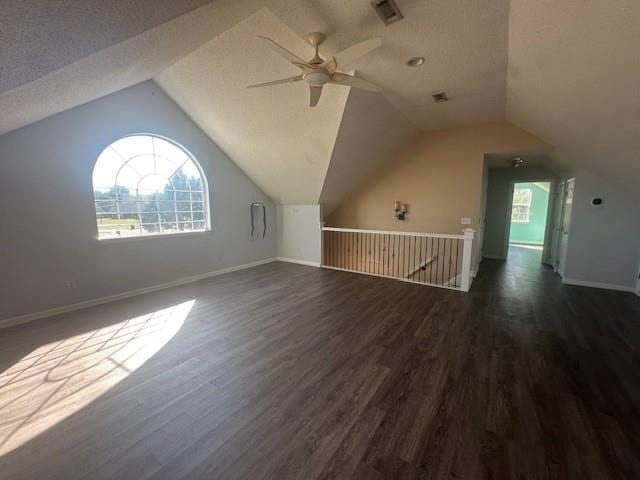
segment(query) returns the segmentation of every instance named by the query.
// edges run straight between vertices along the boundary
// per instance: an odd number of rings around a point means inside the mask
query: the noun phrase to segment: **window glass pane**
[[[189,159],[186,160],[188,160],[182,167],[182,169],[186,176],[191,178],[191,177],[195,179],[200,179],[200,172],[194,162]]]
[[[127,190],[119,190],[122,192],[131,193],[135,194],[135,193],[140,176],[135,170],[131,168],[128,164],[124,164],[116,173],[116,175],[110,181],[109,187],[112,189],[116,187],[121,187]]]
[[[532,190],[530,189],[515,189],[514,194],[513,205],[519,205],[530,206],[531,202]]]
[[[99,238],[113,238],[206,229],[208,214],[205,209],[205,184],[198,166],[185,150],[163,138],[141,135],[135,135],[118,140],[104,150],[96,162],[93,174],[93,179],[96,219]]]
[[[125,163],[124,159],[120,156],[109,146],[100,156],[100,161],[97,162],[94,168],[93,175],[93,185],[94,189],[105,189],[107,190],[114,185],[116,177],[118,171]]]
[[[153,146],[156,157],[161,157],[169,160],[178,165],[190,159],[187,153],[177,146],[163,139],[155,137],[153,139]],[[199,176],[199,171],[197,173]]]
[[[117,152],[120,156],[126,160],[128,160],[138,155],[144,155],[142,154],[153,155],[153,150],[151,136],[145,136],[136,135],[132,136],[128,136],[118,140],[111,145],[111,148]]]

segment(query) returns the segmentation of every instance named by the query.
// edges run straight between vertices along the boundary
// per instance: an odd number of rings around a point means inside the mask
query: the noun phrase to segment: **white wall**
[[[277,246],[278,258],[297,261],[315,265],[319,265],[321,261],[321,213],[319,205],[278,205],[277,210]]]
[[[232,266],[276,257],[275,209],[271,201],[184,113],[154,82],[145,82],[7,134],[0,137],[0,247],[0,320],[26,314],[147,287]],[[173,139],[192,152],[201,165],[209,183],[212,231],[182,236],[146,238],[105,243],[96,241],[96,227],[91,180],[94,163],[103,148],[124,135],[141,132],[155,133]],[[250,238],[249,204],[256,200],[267,204],[269,229],[265,240]],[[70,290],[65,284],[73,279],[78,287]]]
[[[638,240],[640,236],[640,204],[633,196],[624,193],[621,189],[609,183],[602,178],[580,169],[575,175],[576,179],[565,271],[565,282],[585,282],[607,286],[615,286],[632,290],[635,288],[640,254],[638,250]],[[589,205],[592,197],[602,197],[604,201],[602,206],[596,207]]]

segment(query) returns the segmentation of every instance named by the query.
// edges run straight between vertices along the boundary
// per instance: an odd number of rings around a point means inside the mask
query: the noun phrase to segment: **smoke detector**
[[[398,21],[404,17],[393,0],[375,0],[371,2],[372,6],[385,25],[389,25]]]

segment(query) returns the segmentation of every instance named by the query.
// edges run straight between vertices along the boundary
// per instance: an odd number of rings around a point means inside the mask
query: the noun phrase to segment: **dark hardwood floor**
[[[540,265],[538,251],[512,247],[509,262],[485,261],[469,294],[355,274],[280,263],[266,265],[182,287],[0,330],[0,475],[1,479],[285,479],[348,478],[371,479],[640,479],[640,299],[632,294],[564,286],[549,269]]]

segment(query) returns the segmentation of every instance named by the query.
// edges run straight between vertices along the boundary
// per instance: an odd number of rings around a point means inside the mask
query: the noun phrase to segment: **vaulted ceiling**
[[[160,74],[155,80],[227,154],[244,170],[265,193],[278,203],[297,204],[317,203],[332,153],[349,90],[341,87],[325,88],[318,105],[310,112],[308,87],[303,83],[273,86],[262,89],[247,89],[246,85],[297,75],[299,70],[273,51],[261,40],[256,37],[256,32],[265,35],[299,54],[303,58],[313,58],[313,48],[267,8],[262,8],[232,28],[208,42]]]
[[[543,138],[556,147],[555,155],[559,161],[574,167],[583,167],[610,179],[630,192],[640,196],[640,3],[636,0],[566,0],[559,2],[552,0],[512,0],[510,16],[509,61],[507,99],[507,117],[509,121]]]
[[[2,68],[0,79],[0,92],[4,92],[20,85],[37,79],[66,65],[146,31],[207,3],[212,0],[153,0],[93,0],[71,1],[3,0],[0,11],[0,64],[11,68]]]
[[[640,3],[635,0],[569,0],[565,2],[514,0],[460,0],[396,0],[406,18],[385,28],[367,0],[186,0],[179,2],[168,0],[67,0],[60,2],[7,0],[0,10],[0,134],[153,77],[262,189],[280,203],[335,202],[377,164],[386,147],[419,130],[432,130],[506,119],[557,146],[557,158],[570,166],[584,166],[636,192],[640,175],[640,64],[637,47],[640,43]],[[359,76],[382,85],[384,93],[375,98],[341,87],[329,86],[316,109],[306,107],[307,93],[302,83],[247,91],[243,85],[296,74],[293,68],[258,41],[257,34],[270,35],[304,58],[311,57],[311,48],[302,40],[309,31],[323,31],[329,36],[320,53],[329,54],[372,36],[381,36],[384,44],[354,66]],[[406,59],[418,55],[427,58],[422,68],[408,68]],[[430,95],[445,90],[451,101],[435,105]]]

